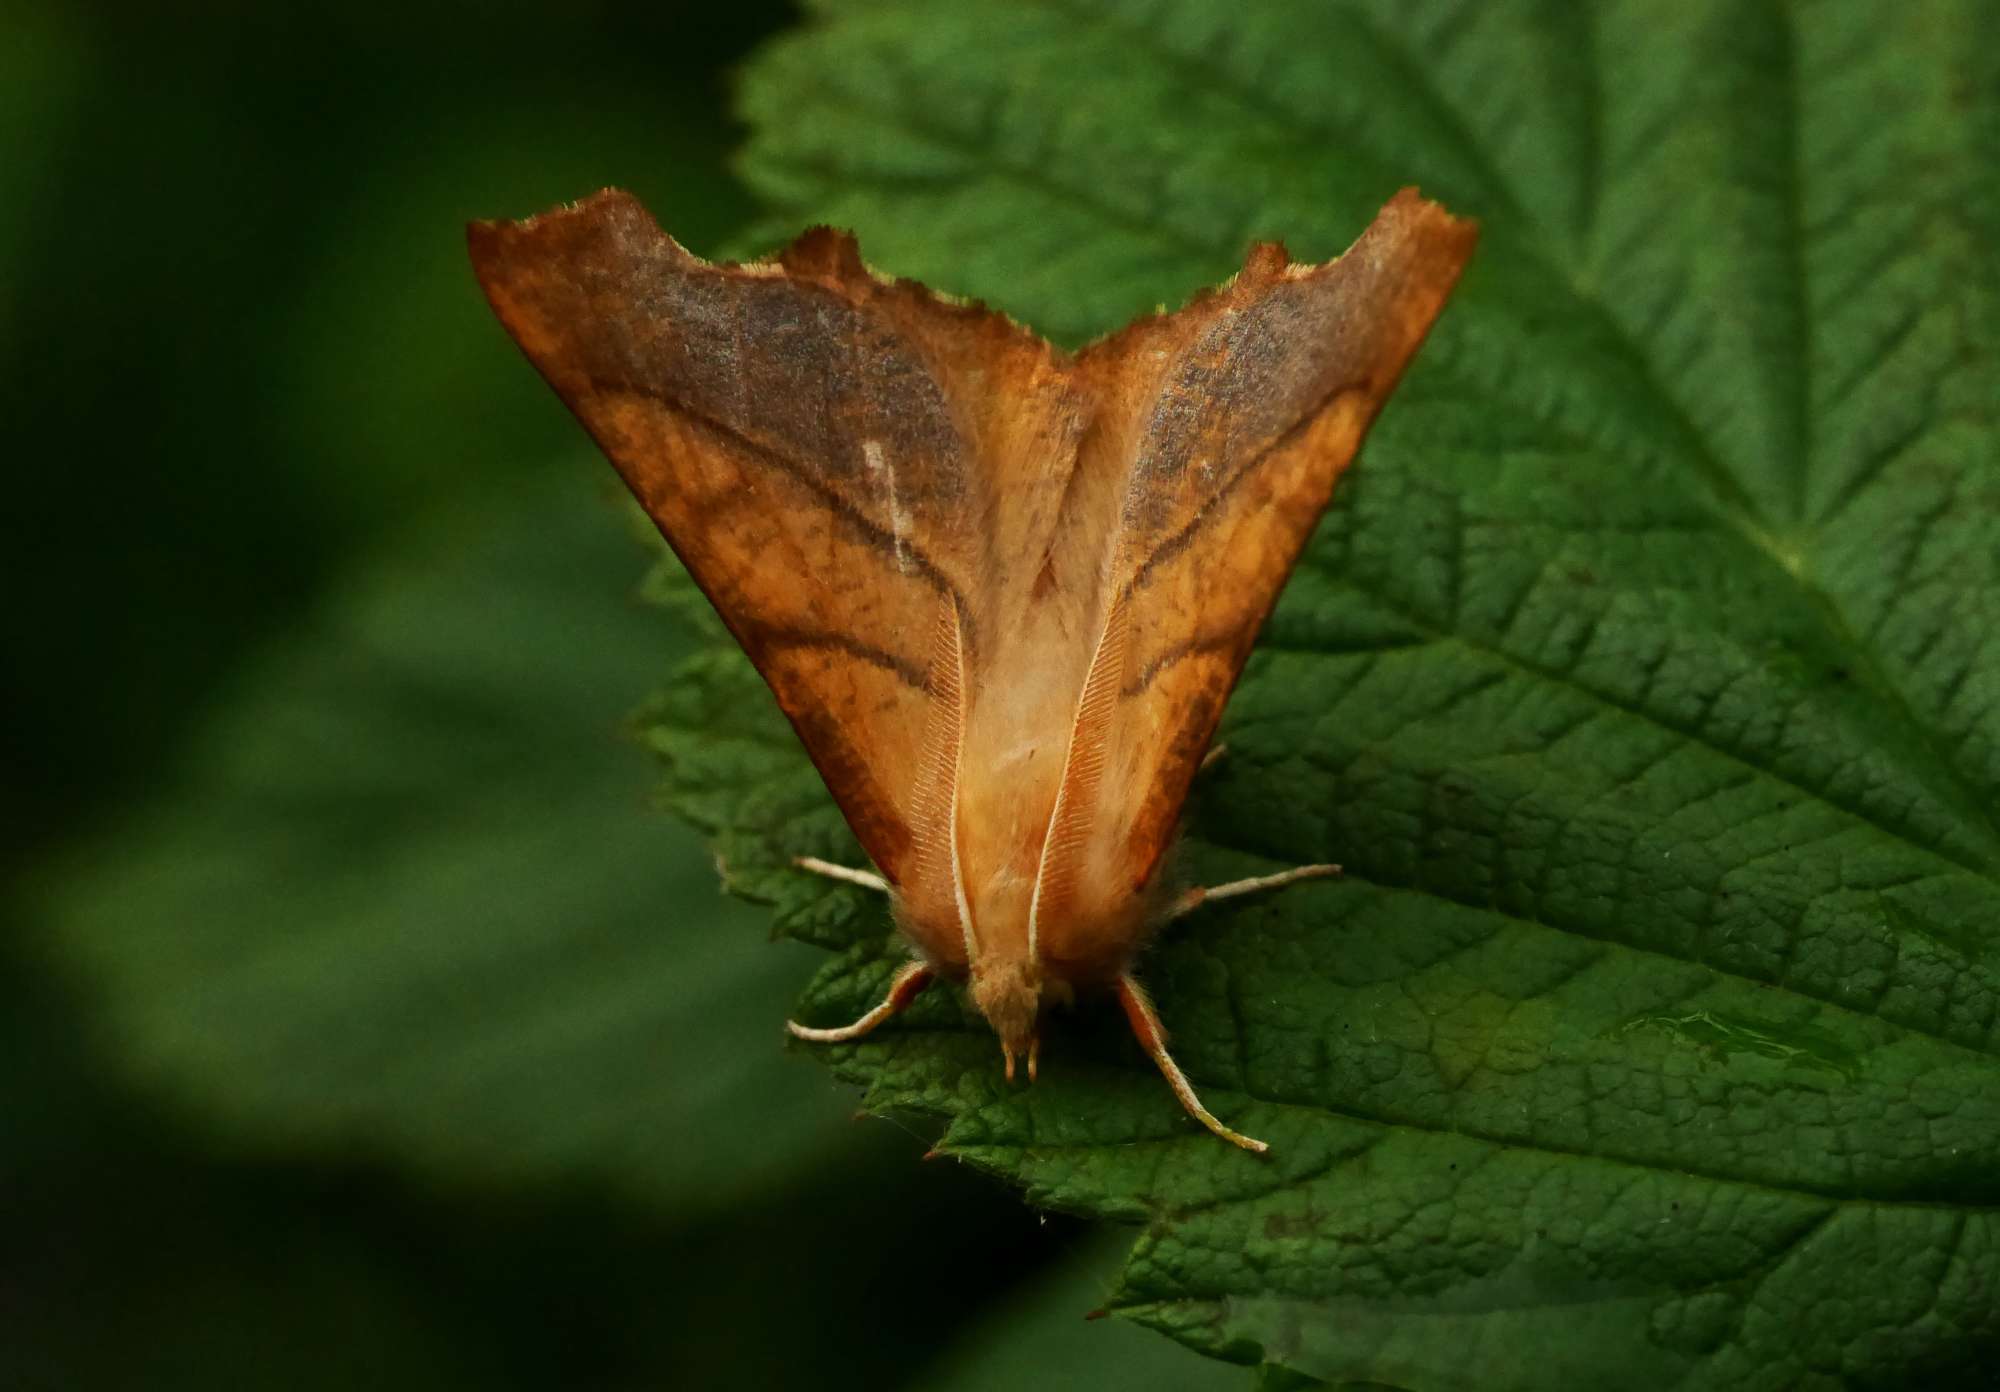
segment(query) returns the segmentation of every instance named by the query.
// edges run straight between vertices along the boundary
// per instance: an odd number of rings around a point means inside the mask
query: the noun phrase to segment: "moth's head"
[[[972,971],[969,995],[999,1036],[1009,1082],[1014,1078],[1017,1058],[1025,1056],[1030,1080],[1035,1079],[1039,1048],[1038,1022],[1043,1001],[1043,979],[1038,965],[1031,961],[1005,960],[976,963]]]

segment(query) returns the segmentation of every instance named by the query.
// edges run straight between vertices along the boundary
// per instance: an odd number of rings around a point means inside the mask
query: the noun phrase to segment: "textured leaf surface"
[[[1209,1352],[1319,1377],[1441,1388],[1845,1386],[1979,1367],[2000,1336],[2000,877],[2000,638],[2000,271],[2000,52],[1986,5],[1963,3],[1198,3],[1192,0],[1037,0],[951,6],[839,2],[748,74],[749,173],[778,208],[773,230],[819,219],[856,227],[872,262],[992,302],[1071,342],[1230,274],[1251,237],[1280,236],[1307,258],[1335,253],[1396,187],[1412,182],[1487,226],[1480,257],[1337,500],[1228,713],[1228,761],[1196,791],[1183,870],[1192,879],[1331,858],[1350,874],[1185,920],[1143,964],[1184,1063],[1221,1116],[1275,1146],[1263,1162],[1196,1131],[1104,1009],[1083,1009],[1048,1040],[1040,1086],[1003,1088],[994,1043],[942,992],[872,1042],[825,1054],[877,1104],[943,1116],[945,1149],[1020,1182],[1035,1202],[1145,1224],[1112,1306]],[[776,902],[783,930],[838,951],[802,1006],[815,1020],[851,1016],[879,993],[896,954],[880,904],[782,870],[791,853],[855,854],[830,804],[740,659],[718,646],[661,696],[650,725],[678,807],[713,830],[738,887]]]

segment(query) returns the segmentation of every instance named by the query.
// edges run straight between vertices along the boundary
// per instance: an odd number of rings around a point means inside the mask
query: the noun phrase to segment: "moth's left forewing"
[[[1084,351],[1078,366],[1101,402],[1095,468],[1119,470],[1123,483],[1107,589],[1107,670],[1092,673],[1106,692],[1086,826],[1076,831],[1066,914],[1040,926],[1043,957],[1087,976],[1122,966],[1136,943],[1107,940],[1099,925],[1115,923],[1142,934],[1129,908],[1152,885],[1193,778],[1256,635],[1361,439],[1445,302],[1473,248],[1477,227],[1406,189],[1341,258],[1316,266],[1290,265],[1278,247],[1259,247],[1234,283],[1175,314],[1147,320]]]
[[[988,556],[991,519],[1025,515],[993,459],[1048,456],[1039,441],[1062,430],[1068,375],[1044,342],[1002,317],[869,272],[848,236],[818,228],[766,263],[708,264],[674,243],[630,195],[608,191],[525,222],[476,224],[468,232],[474,266],[500,320],[600,444],[764,677],[867,852],[895,888],[904,925],[931,961],[960,968],[969,953],[955,822],[962,810],[961,754],[981,676],[1002,631]]]

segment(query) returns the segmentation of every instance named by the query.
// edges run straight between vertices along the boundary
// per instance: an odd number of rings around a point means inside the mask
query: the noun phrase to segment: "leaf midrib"
[[[1713,740],[1703,732],[1682,726],[1639,705],[1580,681],[1574,674],[1530,660],[1462,630],[1438,628],[1388,594],[1342,572],[1337,582],[1364,596],[1421,633],[1428,644],[1455,643],[1476,654],[1630,716],[1866,826],[1915,853],[1963,871],[2000,890],[2000,872],[1992,865],[1960,854],[1950,848],[1928,845],[1909,832],[1884,821],[1863,807],[1839,800]],[[1353,650],[1291,647],[1259,641],[1258,650],[1286,652],[1308,658],[1349,656]],[[1388,652],[1422,643],[1371,646],[1370,652]]]
[[[1951,1038],[1919,1025],[1887,1018],[1839,1001],[1804,991],[1794,984],[1769,980],[1671,952],[1667,949],[1595,932],[1581,926],[1549,921],[1490,903],[1452,897],[1430,887],[1372,878],[1349,866],[1341,877],[1344,882],[1367,885],[1384,893],[1417,895],[1463,911],[1486,914],[1507,922],[1675,963],[1762,990],[1780,991],[1825,1010],[1832,1010],[1981,1059],[2000,1058],[2000,1046]],[[1215,848],[1270,860],[1269,849],[1233,842],[1205,832],[1202,839]]]

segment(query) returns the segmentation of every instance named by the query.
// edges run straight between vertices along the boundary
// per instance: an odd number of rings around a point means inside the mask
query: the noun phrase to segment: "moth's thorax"
[[[1071,587],[1061,600],[1023,595],[1008,624],[983,639],[989,647],[980,664],[990,676],[969,693],[957,771],[955,826],[972,966],[1019,962],[1045,976],[1069,976],[1068,964],[1052,959],[1050,947],[1091,932],[1101,918],[1123,919],[1125,891],[1103,883],[1091,868],[1107,858],[1101,826],[1077,820],[1078,803],[1091,797],[1075,776],[1081,766],[1102,767],[1104,731],[1080,727],[1078,717],[1104,621],[1102,596],[1088,587]]]
[[[1142,931],[1148,897],[1120,875],[1121,849],[1100,834],[1084,834],[1075,813],[1084,792],[1074,773],[1081,764],[1103,765],[1103,731],[1078,720],[1104,624],[1102,597],[1071,593],[1067,604],[1023,598],[1004,623],[982,631],[978,666],[985,679],[967,683],[951,759],[938,761],[933,775],[950,779],[942,849],[931,864],[949,863],[950,893],[931,883],[898,898],[901,925],[935,967],[969,982],[972,998],[1005,1041],[1020,1049],[1043,1005],[1072,998],[1075,990],[1109,984],[1128,962]]]

